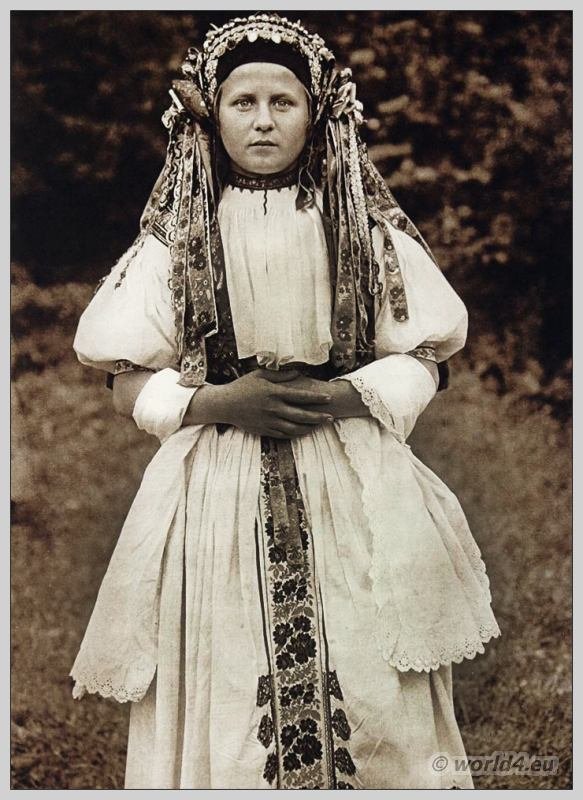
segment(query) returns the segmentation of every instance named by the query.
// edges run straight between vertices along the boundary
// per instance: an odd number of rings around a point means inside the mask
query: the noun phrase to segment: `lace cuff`
[[[406,354],[391,354],[337,379],[349,380],[359,392],[363,401],[368,407],[372,415],[388,429],[403,443],[411,433],[418,417],[436,393],[435,384],[427,369],[414,358]]]
[[[138,427],[157,437],[162,443],[182,426],[183,418],[191,399],[198,387],[186,388],[177,384],[181,373],[170,368],[166,368],[152,375],[139,393],[134,406],[133,417]]]

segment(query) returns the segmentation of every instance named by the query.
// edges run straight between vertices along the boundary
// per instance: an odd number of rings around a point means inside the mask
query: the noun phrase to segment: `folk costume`
[[[472,787],[471,776],[432,768],[432,755],[464,755],[452,701],[451,664],[484,652],[484,643],[498,634],[485,567],[456,497],[412,452],[405,440],[436,389],[419,356],[442,364],[465,343],[467,310],[438,268],[429,249],[368,158],[357,129],[362,117],[348,71],[338,72],[323,39],[276,15],[261,14],[231,21],[207,35],[201,53],[191,49],[171,93],[174,103],[163,119],[170,133],[166,162],[145,209],[138,238],[101,284],[81,319],[74,345],[80,361],[113,374],[134,368],[153,372],[134,405],[136,424],[161,438],[161,447],[148,466],[114,552],[72,672],[77,698],[88,691],[132,702],[126,778],[126,788],[421,788]],[[299,168],[279,175],[241,176],[226,169],[213,117],[221,82],[239,64],[259,61],[283,63],[302,81],[311,98],[311,131]],[[284,369],[291,365],[321,380],[350,380],[370,409],[370,417],[339,419],[289,441],[254,435],[227,425],[180,425],[191,397],[204,383],[226,383],[255,368]]]

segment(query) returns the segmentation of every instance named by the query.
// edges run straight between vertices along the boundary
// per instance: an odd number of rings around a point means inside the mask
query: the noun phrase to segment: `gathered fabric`
[[[175,432],[164,428],[161,447],[149,466],[118,541],[72,672],[77,697],[88,691],[132,702],[126,788],[267,788],[274,781],[274,725],[304,698],[307,710],[281,728],[301,766],[290,757],[287,789],[317,781],[315,770],[327,759],[310,738],[322,718],[328,720],[336,745],[327,765],[338,788],[471,787],[471,776],[432,770],[431,754],[464,755],[451,695],[451,665],[484,651],[484,644],[500,633],[493,611],[486,569],[456,496],[412,452],[405,439],[436,390],[430,374],[406,352],[420,345],[432,345],[442,361],[464,344],[467,325],[466,308],[421,246],[397,229],[392,239],[406,284],[410,318],[395,325],[386,291],[376,308],[376,361],[346,375],[370,409],[370,417],[335,420],[291,441],[291,447],[271,454],[264,439],[232,427],[220,431],[213,424],[177,428],[182,400],[169,391],[163,417],[174,420]],[[229,297],[239,357],[255,356],[272,369],[293,361],[322,365],[328,359],[330,299],[324,236],[318,208],[297,210],[289,190],[246,193],[244,204],[237,189],[226,190],[219,211]],[[80,361],[108,371],[121,358],[161,371],[177,364],[167,277],[171,268],[167,249],[148,240],[122,279],[115,271],[105,280],[81,320],[74,345]],[[273,516],[281,504],[276,491],[297,491],[297,548],[289,550],[289,533],[278,529]],[[322,686],[308,672],[315,662],[321,663]],[[383,242],[373,230],[373,242],[382,254]],[[135,326],[129,335],[123,317]]]
[[[275,367],[294,361],[310,364],[321,364],[327,361],[332,340],[330,331],[331,311],[331,296],[328,254],[318,208],[314,206],[299,214],[295,207],[296,187],[264,192],[243,190],[227,185],[221,199],[218,217],[223,240],[226,273],[239,358],[257,356],[258,364],[268,367]]]

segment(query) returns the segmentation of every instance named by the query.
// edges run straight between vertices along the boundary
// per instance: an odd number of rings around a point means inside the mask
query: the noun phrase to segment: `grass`
[[[153,439],[137,431],[132,422],[114,417],[102,375],[77,364],[71,350],[74,321],[89,296],[89,287],[74,286],[32,291],[20,282],[13,296],[16,311],[13,390],[12,671],[12,788],[122,789],[129,707],[94,697],[73,701],[68,675],[112,550],[144,468],[156,448]],[[449,391],[437,397],[421,419],[411,441],[414,451],[459,495],[486,562],[502,637],[486,646],[486,654],[454,667],[457,714],[468,755],[484,755],[496,751],[523,751],[560,757],[557,775],[507,776],[500,774],[474,778],[479,788],[571,788],[571,589],[570,430],[513,393],[502,397],[484,389],[478,377],[458,362]]]

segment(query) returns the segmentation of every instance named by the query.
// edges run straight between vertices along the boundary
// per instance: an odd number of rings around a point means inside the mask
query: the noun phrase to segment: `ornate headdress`
[[[220,82],[231,68],[244,61],[275,61],[291,68],[305,84],[312,97],[311,131],[299,169],[297,208],[313,203],[316,189],[322,190],[329,244],[334,297],[331,360],[337,372],[348,372],[373,353],[375,295],[381,293],[380,270],[372,251],[371,228],[375,223],[384,231],[384,272],[393,318],[400,323],[409,317],[399,262],[389,232],[392,225],[408,233],[432,255],[418,231],[401,209],[370,159],[358,131],[362,116],[350,70],[337,70],[334,57],[320,36],[311,34],[299,24],[273,14],[259,14],[236,19],[209,31],[200,50],[191,47],[182,66],[183,79],[174,81],[171,89],[172,105],[162,118],[170,134],[165,164],[142,215],[140,235],[127,255],[130,259],[150,231],[170,244],[172,266],[171,285],[181,363],[181,384],[188,386],[200,385],[206,379],[206,339],[219,331],[214,287],[223,279],[222,249],[216,214],[220,190],[216,169],[217,138],[213,110]]]

